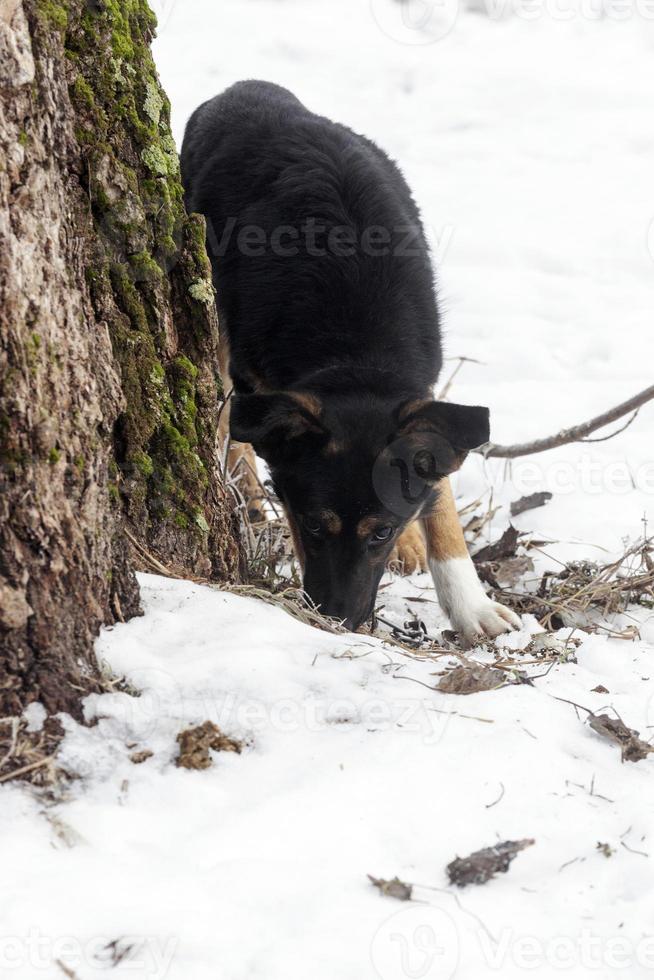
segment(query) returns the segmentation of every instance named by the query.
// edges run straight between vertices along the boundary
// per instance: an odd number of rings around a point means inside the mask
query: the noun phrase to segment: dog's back
[[[255,378],[273,390],[301,384],[311,374],[336,367],[391,373],[401,389],[424,394],[435,381],[441,365],[438,315],[429,253],[416,206],[399,168],[369,140],[306,109],[289,91],[266,82],[240,82],[196,110],[188,123],[182,154],[182,169],[189,210],[202,212],[207,218],[209,246],[222,321],[229,338],[232,376],[237,389],[249,390]]]

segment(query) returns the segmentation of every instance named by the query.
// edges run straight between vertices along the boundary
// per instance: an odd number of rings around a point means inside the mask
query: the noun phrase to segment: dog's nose
[[[341,622],[342,626],[349,631],[354,631],[364,622],[367,617],[348,608],[345,603],[329,602],[320,604],[319,609],[323,614]]]
[[[359,625],[354,616],[348,614],[341,610],[332,608],[328,606],[321,606],[319,610],[329,617],[340,622],[343,627],[349,630],[354,630]]]
[[[339,621],[347,630],[355,630],[360,622],[343,601],[338,601],[331,598],[316,603],[320,613],[326,616]]]

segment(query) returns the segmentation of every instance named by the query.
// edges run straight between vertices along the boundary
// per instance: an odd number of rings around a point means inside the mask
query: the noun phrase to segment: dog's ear
[[[327,440],[328,434],[319,419],[322,409],[319,399],[304,393],[249,394],[235,395],[231,401],[230,422],[230,433],[233,440],[252,444],[256,453],[270,463],[280,458],[300,451],[311,442]]]
[[[458,405],[439,401],[425,400],[406,403],[401,406],[398,415],[399,435],[406,438],[411,445],[416,473],[427,481],[435,481],[459,468],[470,451],[488,442],[490,437],[489,410],[484,407]]]

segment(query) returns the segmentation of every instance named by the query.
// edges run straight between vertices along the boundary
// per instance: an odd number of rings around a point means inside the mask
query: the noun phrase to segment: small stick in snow
[[[77,975],[72,969],[65,964],[59,959],[55,959],[56,964],[69,980],[78,980]]]
[[[488,809],[493,807],[499,803],[503,798],[505,793],[505,789],[504,784],[500,782],[501,789],[500,794],[496,800],[489,804],[484,805]]]
[[[493,942],[498,942],[481,919],[474,913],[464,907],[455,893],[446,889],[435,886],[403,882],[397,876],[389,880],[376,878],[368,873],[367,877],[372,884],[377,887],[382,895],[393,897],[402,901],[411,901],[423,904],[431,904],[415,898],[413,890],[418,889],[442,893],[453,899],[461,911],[475,920]]]
[[[583,441],[604,441],[613,437],[621,432],[635,420],[641,407],[646,403],[654,399],[654,384],[626,401],[583,423],[561,431],[551,436],[519,444],[504,446],[490,442],[475,451],[487,457],[511,459],[542,452],[571,443]],[[631,413],[632,417],[625,426],[610,435],[599,440],[587,440],[590,434]]]
[[[648,858],[649,854],[646,852],[635,849],[630,847],[624,841],[620,841],[621,846],[631,853]]]
[[[22,767],[0,776],[0,783],[14,779],[36,770],[46,765],[54,760],[55,756],[54,754]]]
[[[576,857],[561,865],[558,870],[560,872],[569,866],[575,863],[585,861],[585,857]]]
[[[437,396],[437,400],[444,401],[448,396],[454,381],[464,363],[473,363],[480,364],[483,362],[464,356],[460,356],[456,358],[457,362],[458,362],[446,383]]]

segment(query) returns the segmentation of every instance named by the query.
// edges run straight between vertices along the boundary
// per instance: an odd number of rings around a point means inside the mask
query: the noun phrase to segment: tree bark
[[[222,390],[218,369],[218,327],[202,218],[186,215],[167,102],[159,84],[149,48],[156,22],[144,0],[0,0],[0,718],[19,715],[27,703],[39,699],[50,712],[64,710],[80,716],[80,697],[98,685],[92,642],[101,626],[139,613],[139,594],[126,530],[175,572],[222,580],[238,580],[242,561],[232,500],[219,478],[216,433]]]

